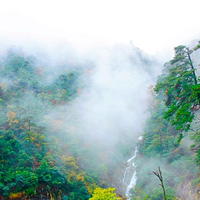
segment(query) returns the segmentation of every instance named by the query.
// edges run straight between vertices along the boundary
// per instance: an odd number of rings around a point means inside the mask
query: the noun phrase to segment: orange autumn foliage
[[[9,198],[10,199],[20,199],[21,198],[23,194],[20,192],[16,193],[10,193]]]

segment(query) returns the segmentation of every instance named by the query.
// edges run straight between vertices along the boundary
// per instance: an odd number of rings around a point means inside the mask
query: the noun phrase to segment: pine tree
[[[200,84],[198,83],[198,79],[196,75],[194,66],[191,57],[192,50],[185,46],[181,45],[175,48],[175,55],[173,59],[169,62],[165,64],[163,74],[159,78],[155,88],[156,93],[162,93],[165,97],[165,103],[168,109],[165,113],[164,118],[168,119],[174,126],[175,124],[176,129],[182,131],[188,131],[191,123],[194,117],[194,113],[198,108],[200,104]],[[181,140],[182,135],[180,135]]]

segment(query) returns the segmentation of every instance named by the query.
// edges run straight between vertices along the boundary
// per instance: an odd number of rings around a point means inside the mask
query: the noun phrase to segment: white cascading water
[[[123,181],[127,186],[125,194],[127,198],[128,196],[128,200],[130,200],[130,192],[131,188],[133,188],[136,184],[137,180],[137,176],[136,167],[137,167],[134,162],[134,160],[136,157],[138,152],[138,148],[137,143],[135,148],[133,157],[131,157],[131,158],[127,160],[128,166],[125,171],[124,174]],[[125,182],[127,173],[132,167],[133,171],[133,174],[129,184],[128,184]],[[142,136],[141,135],[138,139],[138,141],[141,141],[142,140]]]

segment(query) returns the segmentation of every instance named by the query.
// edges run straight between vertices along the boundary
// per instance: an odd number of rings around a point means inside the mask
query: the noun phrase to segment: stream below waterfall
[[[124,172],[123,181],[123,182],[127,187],[126,186],[126,190],[125,194],[128,199],[129,200],[130,200],[130,192],[131,188],[134,188],[136,184],[137,180],[137,174],[136,169],[137,165],[136,167],[134,160],[136,158],[138,151],[138,142],[142,140],[142,136],[140,136],[137,143],[134,151],[134,155],[132,157],[127,160],[127,166]],[[130,177],[131,175],[131,179],[128,179],[128,177]]]

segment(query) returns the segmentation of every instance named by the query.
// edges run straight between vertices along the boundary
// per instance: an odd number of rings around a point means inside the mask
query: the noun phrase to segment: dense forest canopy
[[[136,86],[132,89],[133,77],[138,79],[140,72],[132,73],[126,73],[130,71],[134,71],[137,66],[147,62],[146,66],[151,66],[153,61],[133,46],[123,47],[123,51],[118,47],[114,49],[115,53],[122,54],[117,60],[115,56],[106,62],[110,63],[110,69],[105,68],[99,72],[98,63],[93,61],[77,62],[70,59],[52,63],[56,66],[51,66],[50,62],[41,61],[35,56],[27,55],[23,51],[16,48],[9,49],[6,54],[1,56],[0,65],[0,108],[1,112],[0,125],[1,140],[0,145],[1,153],[0,158],[1,162],[1,181],[0,194],[2,199],[26,199],[30,198],[55,199],[88,199],[100,195],[108,195],[108,198],[116,196],[113,189],[103,189],[115,185],[118,189],[117,193],[121,192],[118,177],[124,160],[134,148],[132,131],[141,125],[134,126],[130,117],[136,117],[134,112],[127,112],[130,106],[142,100],[141,94],[132,103],[132,97],[138,90]],[[106,74],[109,85],[101,80]],[[145,82],[141,81],[137,83],[144,87]],[[143,119],[143,114],[138,115],[139,119]],[[126,60],[127,65],[120,66]],[[142,71],[148,75],[143,67]],[[136,112],[141,111],[133,107]],[[127,54],[128,50],[132,51]]]

